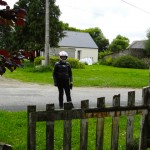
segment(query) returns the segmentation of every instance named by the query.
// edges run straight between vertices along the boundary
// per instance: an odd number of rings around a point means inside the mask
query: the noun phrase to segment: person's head
[[[68,53],[64,51],[61,51],[59,54],[60,60],[65,62],[66,61],[68,57]]]

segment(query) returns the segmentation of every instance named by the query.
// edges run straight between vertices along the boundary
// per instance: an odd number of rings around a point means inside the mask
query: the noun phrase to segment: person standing
[[[59,106],[61,110],[63,107],[63,99],[64,91],[65,91],[67,102],[71,102],[72,101],[70,91],[71,88],[72,90],[73,82],[72,71],[70,65],[68,61],[67,63],[68,53],[64,51],[62,51],[59,53],[60,61],[55,63],[54,67],[53,76],[54,81],[54,85],[58,87],[59,95]]]

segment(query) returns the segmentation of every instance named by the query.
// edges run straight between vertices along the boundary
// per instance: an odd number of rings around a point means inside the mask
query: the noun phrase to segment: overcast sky
[[[56,0],[56,5],[59,5],[60,10],[62,14],[61,13],[60,19],[64,22],[69,24],[69,26],[74,27],[80,29],[87,29],[93,27],[99,27],[102,31],[104,35],[110,42],[119,34],[128,38],[129,38],[130,42],[137,40],[141,40],[146,39],[146,33],[147,31],[150,27],[150,0]],[[14,3],[19,0],[6,0],[8,4],[12,7]]]

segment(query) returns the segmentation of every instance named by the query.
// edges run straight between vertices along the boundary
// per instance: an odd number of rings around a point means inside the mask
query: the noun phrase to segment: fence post
[[[70,103],[64,103],[64,110],[68,119],[66,120],[64,120],[64,134],[63,145],[63,149],[66,150],[71,150],[71,139],[72,125],[72,121],[70,116],[70,112],[71,110],[73,105],[72,102],[68,102]]]
[[[146,150],[149,146],[150,148],[150,108],[149,110],[150,106],[150,87],[147,87],[143,88],[142,92],[143,104],[144,106],[148,106],[148,114],[145,115],[144,113],[142,120],[141,118],[141,135],[140,139],[139,150]]]
[[[87,144],[88,140],[88,119],[84,118],[82,118],[80,122],[80,150],[87,150],[87,146],[88,142]],[[81,108],[83,112],[84,110],[89,108],[89,100],[83,100],[85,101],[81,101]]]
[[[112,119],[112,130],[111,145],[111,149],[114,150],[118,150],[118,146],[119,132],[119,117],[115,116],[117,115],[115,111],[114,113],[115,113],[113,118]],[[113,106],[116,107],[120,107],[120,94],[113,96]]]
[[[3,143],[0,142],[0,150],[12,150],[12,146],[7,144]]]
[[[28,106],[27,109],[28,120],[27,124],[28,122],[27,137],[27,150],[36,150],[36,116],[31,113],[36,112],[36,106]]]
[[[46,124],[46,150],[54,150],[54,121],[47,121]],[[48,112],[52,113],[54,110],[54,104],[47,104],[46,107],[46,112]]]
[[[132,149],[133,139],[133,134],[134,120],[134,115],[130,114],[130,116],[127,116],[127,123],[126,138],[126,150],[128,150]],[[135,91],[130,91],[132,92],[128,92],[128,107],[132,107],[135,106]]]
[[[97,118],[96,131],[96,150],[103,150],[103,146],[104,136],[104,118]],[[97,101],[97,107],[100,109],[105,107],[105,97],[100,97],[102,98],[98,98]]]

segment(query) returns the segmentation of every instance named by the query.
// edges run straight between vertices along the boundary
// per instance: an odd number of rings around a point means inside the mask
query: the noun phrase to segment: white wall
[[[94,49],[82,48],[76,48],[75,55],[76,60],[78,58],[77,54],[78,56],[78,51],[81,51],[81,59],[86,58],[92,58],[93,62],[94,63],[98,62],[98,49]]]

